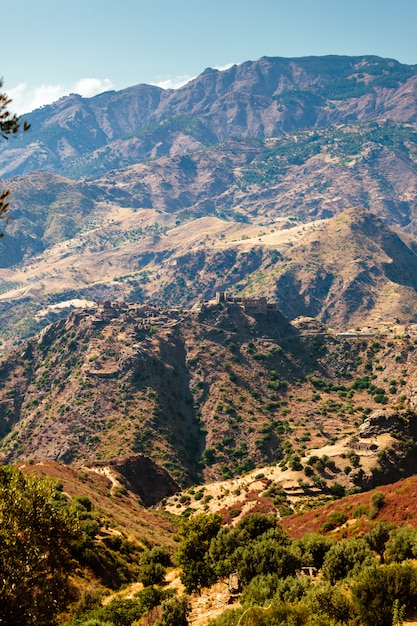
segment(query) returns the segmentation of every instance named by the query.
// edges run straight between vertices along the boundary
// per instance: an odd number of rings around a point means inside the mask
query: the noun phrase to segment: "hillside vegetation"
[[[335,335],[309,318],[290,323],[277,311],[246,313],[238,303],[212,303],[190,312],[146,306],[111,304],[70,314],[69,319],[56,322],[1,361],[2,400],[0,405],[1,455],[6,463],[32,459],[58,460],[70,464],[104,465],[115,458],[133,457],[125,467],[133,467],[142,453],[167,470],[180,485],[234,476],[271,462],[303,471],[300,457],[308,456],[308,451],[356,437],[361,424],[378,409],[386,417],[370,426],[366,437],[387,433],[405,440],[378,475],[371,465],[345,473],[335,469],[329,484],[341,482],[345,488],[401,477],[397,471],[414,472],[412,449],[415,435],[414,400],[416,336],[387,325],[385,333],[372,337]],[[162,498],[178,488],[161,474]],[[387,442],[377,445],[373,456],[375,467],[380,464]],[[147,472],[159,472],[149,463]]]

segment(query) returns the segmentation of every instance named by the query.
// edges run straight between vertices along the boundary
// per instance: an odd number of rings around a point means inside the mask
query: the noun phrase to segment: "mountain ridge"
[[[35,132],[14,142],[14,147],[0,148],[0,176],[26,173],[35,169],[45,169],[69,175],[64,162],[73,160],[142,129],[149,133],[158,132],[172,120],[199,119],[203,127],[198,135],[198,144],[202,147],[236,136],[270,137],[297,130],[365,119],[381,119],[385,116],[398,121],[416,121],[415,95],[417,88],[417,66],[405,66],[393,60],[370,56],[354,57],[329,56],[325,57],[302,57],[298,59],[287,59],[276,57],[264,57],[254,62],[246,62],[222,71],[208,69],[181,88],[167,91],[153,85],[139,85],[116,92],[109,92],[87,99],[72,94],[27,116]],[[142,146],[142,158],[161,156],[174,150],[172,141],[168,140],[167,145],[155,149],[155,141],[147,148]],[[346,104],[338,109],[325,103],[344,99]],[[46,136],[57,153],[54,157],[47,146]],[[191,133],[185,132],[188,142]],[[152,131],[152,123],[158,126]]]

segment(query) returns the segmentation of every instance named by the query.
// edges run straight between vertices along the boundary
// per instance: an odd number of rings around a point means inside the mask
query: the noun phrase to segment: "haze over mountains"
[[[417,68],[379,57],[260,58],[223,71],[209,69],[177,91],[143,85],[86,99],[73,94],[28,115],[31,131],[0,146],[0,172],[13,194],[12,218],[0,250],[0,315],[5,348],[53,319],[50,307],[55,303],[82,297],[91,300],[119,299],[188,307],[224,288],[245,295],[265,295],[275,300],[286,316],[312,315],[340,329],[392,316],[405,323],[414,319],[416,246]]]

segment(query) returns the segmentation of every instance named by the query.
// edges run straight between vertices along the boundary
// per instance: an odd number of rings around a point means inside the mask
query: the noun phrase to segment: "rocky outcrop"
[[[410,410],[404,411],[399,411],[391,409],[374,410],[364,421],[359,428],[359,436],[362,438],[368,438],[387,433],[398,435],[400,434],[411,439],[415,440],[417,436],[417,416],[415,412]]]
[[[395,433],[404,430],[404,420],[402,419],[397,411],[388,409],[384,410],[377,410],[371,413],[359,427],[359,436],[362,438],[367,438],[372,437],[386,433]]]
[[[131,456],[121,459],[115,459],[95,464],[96,467],[102,467],[106,466],[117,472],[121,477],[121,482],[132,492],[139,496],[145,506],[152,506],[156,504],[166,497],[173,495],[180,490],[179,485],[164,468],[154,462],[147,456],[140,454]]]

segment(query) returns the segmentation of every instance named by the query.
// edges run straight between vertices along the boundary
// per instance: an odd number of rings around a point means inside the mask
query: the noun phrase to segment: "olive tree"
[[[365,539],[369,546],[374,551],[379,555],[381,564],[385,563],[384,562],[384,554],[387,543],[390,537],[390,527],[387,521],[382,520],[373,526],[367,535],[365,535]]]

